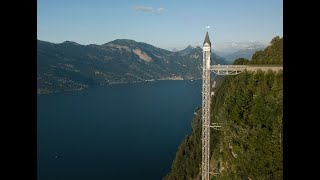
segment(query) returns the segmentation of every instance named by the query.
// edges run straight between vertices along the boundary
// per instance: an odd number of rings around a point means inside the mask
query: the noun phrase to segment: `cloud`
[[[232,42],[231,45],[233,47],[237,46],[239,44]]]
[[[153,12],[154,10],[154,8],[150,7],[140,6],[136,6],[132,8],[136,11],[149,12]]]
[[[138,11],[145,12],[153,12],[160,13],[165,9],[163,8],[157,8],[142,6],[134,6],[133,9],[138,12]]]
[[[164,9],[165,8],[159,8],[158,7],[157,12],[161,13]]]

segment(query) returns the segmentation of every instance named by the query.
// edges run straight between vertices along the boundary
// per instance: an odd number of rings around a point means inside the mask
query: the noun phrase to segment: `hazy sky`
[[[266,42],[270,42],[272,38],[278,35],[282,37],[283,31],[283,4],[282,0],[112,0],[38,0],[37,11],[37,39],[56,43],[60,43],[67,40],[76,42],[84,45],[91,44],[103,44],[116,39],[132,39],[139,42],[145,42],[155,46],[168,49],[185,47],[189,44],[194,45],[199,45],[203,42],[206,30],[206,25],[210,26],[209,33],[212,44],[218,48],[223,46],[223,44],[233,42],[247,42],[251,41]]]

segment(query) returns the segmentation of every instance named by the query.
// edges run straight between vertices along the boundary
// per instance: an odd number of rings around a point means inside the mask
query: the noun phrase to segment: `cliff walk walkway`
[[[262,71],[266,71],[270,70],[275,71],[283,70],[283,66],[281,65],[223,65],[217,64],[219,65],[212,65],[209,70],[219,75],[236,75],[242,72],[247,71],[253,71],[255,72],[259,70],[259,69]]]

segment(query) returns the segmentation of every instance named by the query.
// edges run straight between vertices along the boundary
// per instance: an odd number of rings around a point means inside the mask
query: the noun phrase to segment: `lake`
[[[37,172],[38,180],[126,180],[130,179],[149,180],[161,179],[169,172],[178,147],[186,135],[191,134],[191,122],[195,109],[201,106],[201,80],[194,81],[159,81],[134,84],[127,84],[95,87],[82,91],[66,92],[37,96]]]

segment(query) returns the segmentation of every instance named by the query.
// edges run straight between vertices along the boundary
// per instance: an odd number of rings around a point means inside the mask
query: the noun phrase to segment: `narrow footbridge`
[[[267,70],[276,71],[283,70],[283,66],[281,65],[221,65],[217,64],[219,65],[214,65],[210,66],[210,71],[214,72],[215,74],[222,75],[236,75],[242,72],[247,71],[258,71],[259,69],[262,71],[269,71]]]

